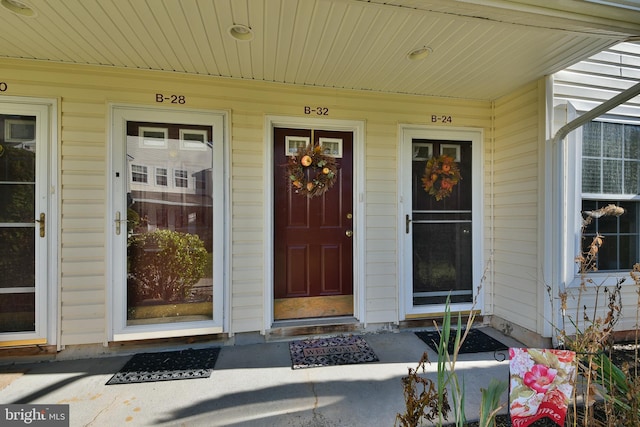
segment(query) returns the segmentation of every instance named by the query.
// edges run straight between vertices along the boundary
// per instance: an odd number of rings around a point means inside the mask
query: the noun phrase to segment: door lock
[[[45,219],[46,219],[45,213],[40,213],[39,218],[40,219],[36,219],[35,222],[39,223],[39,233],[40,237],[45,237],[45,227],[46,223]]]
[[[347,230],[345,233],[346,236],[348,237],[352,237],[353,235],[353,231],[351,230]]]

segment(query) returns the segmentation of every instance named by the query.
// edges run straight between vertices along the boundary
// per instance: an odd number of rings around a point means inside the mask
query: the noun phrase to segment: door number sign
[[[162,103],[166,102],[172,104],[186,104],[186,95],[168,94],[156,93],[155,96],[155,101],[158,103]]]
[[[448,115],[437,115],[433,114],[435,115],[431,115],[431,122],[434,123],[452,123],[452,116]]]

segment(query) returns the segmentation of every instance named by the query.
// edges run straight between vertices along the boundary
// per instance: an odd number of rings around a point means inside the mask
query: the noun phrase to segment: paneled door
[[[49,243],[52,232],[49,214],[49,137],[49,107],[45,105],[12,104],[0,102],[0,345],[11,343],[48,343],[46,326],[49,313],[47,304],[48,288],[48,269],[52,264],[49,258]]]
[[[297,129],[275,128],[274,133],[274,210],[274,320],[353,315],[353,176],[352,172],[353,156],[353,133],[313,129]],[[323,153],[335,159],[337,175],[334,184],[323,193],[311,197],[298,191],[297,185],[287,172],[289,158],[296,155],[300,147],[320,147]],[[316,174],[322,174],[322,167],[316,169],[312,166],[304,170],[303,185],[313,182]]]

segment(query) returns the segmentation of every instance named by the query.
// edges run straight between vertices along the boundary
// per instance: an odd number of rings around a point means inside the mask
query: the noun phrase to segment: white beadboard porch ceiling
[[[486,100],[495,99],[530,81],[559,70],[621,41],[632,39],[640,35],[640,6],[636,0],[619,0],[623,7],[598,4],[596,0],[486,0],[145,0],[18,0],[37,12],[33,17],[20,16],[0,6],[0,57],[166,71],[323,87]],[[235,41],[227,31],[234,24],[248,25],[254,33],[253,41]],[[424,45],[434,50],[425,60],[409,61],[407,53]]]

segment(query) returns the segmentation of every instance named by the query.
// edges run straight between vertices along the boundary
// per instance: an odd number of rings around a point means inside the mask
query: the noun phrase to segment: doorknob
[[[353,231],[351,230],[347,230],[345,233],[346,236],[348,237],[352,237],[353,235]]]
[[[406,234],[409,234],[410,232],[410,224],[412,220],[411,220],[409,215],[407,213],[406,218]]]
[[[39,223],[39,233],[40,237],[45,237],[45,223],[46,225],[45,217],[46,219],[45,213],[40,213],[39,218],[34,221]]]

